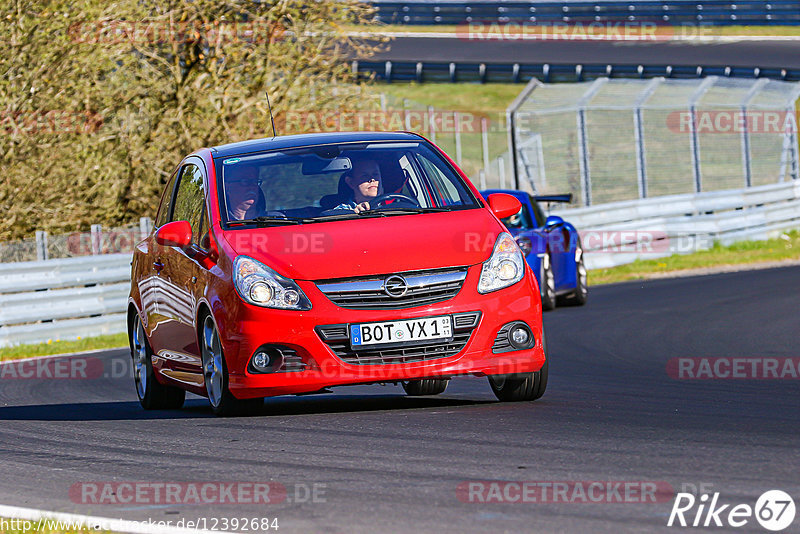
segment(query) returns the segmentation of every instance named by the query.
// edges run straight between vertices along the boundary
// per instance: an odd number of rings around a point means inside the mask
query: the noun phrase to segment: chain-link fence
[[[517,152],[516,173],[518,187],[537,193],[572,193],[580,206],[673,194],[735,189],[780,182],[798,178],[797,102],[800,97],[800,84],[766,79],[749,80],[713,77],[696,80],[659,79],[639,80],[600,78],[592,82],[568,84],[543,84],[533,80],[512,106],[514,135],[511,141]]]
[[[36,238],[0,243],[0,263],[31,261],[36,261],[104,254],[127,253],[132,253],[135,246],[149,234],[152,228],[152,220],[144,216],[138,223],[112,228],[105,228],[100,225],[91,225],[91,232],[75,232],[64,234],[52,235],[42,231],[36,231]]]

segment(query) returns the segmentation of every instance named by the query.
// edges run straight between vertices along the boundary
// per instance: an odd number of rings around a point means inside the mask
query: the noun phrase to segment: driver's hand
[[[362,203],[357,205],[354,209],[355,213],[359,213],[363,211],[367,211],[371,209],[370,206],[369,202],[364,202]]]

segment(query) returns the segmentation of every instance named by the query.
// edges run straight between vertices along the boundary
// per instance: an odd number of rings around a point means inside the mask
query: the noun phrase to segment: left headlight
[[[492,255],[483,265],[477,292],[484,294],[504,288],[519,282],[524,276],[525,267],[522,253],[511,235],[504,232],[499,235],[495,244]]]
[[[267,266],[247,256],[238,256],[234,262],[234,284],[241,298],[250,304],[263,307],[294,310],[310,310],[312,306],[310,301],[295,281],[282,276]]]

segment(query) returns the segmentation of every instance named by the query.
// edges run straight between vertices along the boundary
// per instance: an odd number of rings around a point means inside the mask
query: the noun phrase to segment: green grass
[[[0,348],[0,361],[25,358],[29,357],[81,352],[92,350],[107,349],[128,346],[128,341],[127,334],[118,334],[106,335],[84,338],[72,341],[67,341],[53,340],[47,343],[15,346],[6,348]]]
[[[523,84],[513,84],[489,83],[485,84],[457,83],[426,83],[407,82],[403,83],[377,83],[373,86],[373,90],[379,93],[384,93],[398,99],[406,98],[412,101],[426,106],[431,105],[439,109],[471,112],[492,113],[504,112],[508,106],[519,94],[523,88]]]
[[[726,246],[717,244],[711,249],[686,255],[674,255],[669,257],[643,261],[639,260],[633,263],[607,269],[589,270],[589,285],[598,285],[633,280],[646,279],[655,275],[677,271],[733,265],[739,265],[800,259],[800,231],[795,230],[784,234],[785,238],[779,238],[762,241],[745,241]]]

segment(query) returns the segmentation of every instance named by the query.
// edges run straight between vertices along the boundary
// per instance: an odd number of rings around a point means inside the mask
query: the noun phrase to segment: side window
[[[210,226],[208,216],[208,212],[204,208],[199,231],[198,233],[193,232],[193,242],[198,245],[200,249],[209,250],[210,242],[209,230]]]
[[[175,182],[179,172],[177,169],[172,175],[168,181],[163,194],[158,212],[156,216],[155,225],[157,228],[169,222],[169,215],[172,202]]]
[[[429,182],[438,194],[441,200],[443,206],[460,205],[465,204],[469,196],[462,184],[456,183],[440,168],[441,163],[432,160],[422,154],[418,154],[417,158],[429,180]]]
[[[200,236],[204,210],[205,201],[205,195],[203,187],[203,176],[199,167],[193,164],[188,164],[182,170],[175,198],[175,204],[172,215],[171,221],[187,220],[192,227],[193,235],[196,238]]]
[[[536,200],[531,199],[531,203],[534,208],[534,216],[536,220],[537,227],[542,227],[545,225],[546,217],[543,211]]]

